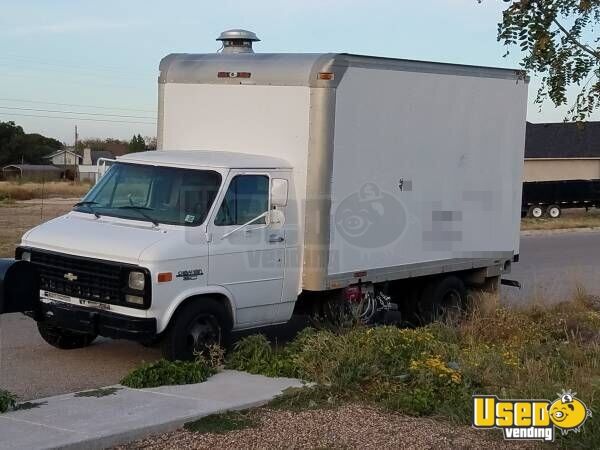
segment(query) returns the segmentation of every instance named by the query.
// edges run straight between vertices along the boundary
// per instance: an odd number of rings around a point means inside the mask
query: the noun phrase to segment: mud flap
[[[13,259],[0,259],[0,314],[5,314],[17,312],[29,312],[38,310],[39,300],[39,278],[34,265],[26,261],[17,261]]]

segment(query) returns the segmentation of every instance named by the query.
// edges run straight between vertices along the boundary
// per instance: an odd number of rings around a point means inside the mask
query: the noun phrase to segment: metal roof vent
[[[253,47],[253,42],[261,41],[253,32],[241,29],[233,29],[222,32],[216,40],[222,42],[222,53],[254,53]]]

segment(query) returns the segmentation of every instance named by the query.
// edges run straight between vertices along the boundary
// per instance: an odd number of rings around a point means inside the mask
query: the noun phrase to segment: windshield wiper
[[[95,201],[80,201],[74,205],[74,207],[78,207],[80,206],[87,207],[92,213],[96,218],[100,218],[101,216],[92,206],[92,205],[96,205],[99,203]]]
[[[149,211],[153,211],[153,208],[151,208],[143,206],[129,205],[124,205],[126,206],[122,206],[115,208],[117,209],[121,209],[132,210],[136,211],[141,215],[148,220],[154,225],[157,227],[159,226],[159,222],[148,214],[147,214],[143,212],[147,210]]]

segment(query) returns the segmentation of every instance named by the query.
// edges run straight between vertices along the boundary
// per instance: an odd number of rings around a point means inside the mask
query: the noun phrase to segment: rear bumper
[[[137,341],[147,341],[156,337],[156,318],[139,318],[108,312],[88,309],[67,304],[53,303],[40,303],[40,309],[35,319],[45,323],[74,331],[99,335],[115,339],[125,339]]]

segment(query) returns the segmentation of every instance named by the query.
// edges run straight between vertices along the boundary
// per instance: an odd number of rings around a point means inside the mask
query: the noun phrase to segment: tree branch
[[[600,52],[596,51],[592,48],[582,43],[576,38],[557,20],[556,15],[553,14],[552,21],[567,38],[570,41],[585,52],[596,59],[600,60]],[[549,14],[548,10],[543,6],[543,2],[538,0],[534,0],[534,4],[546,15],[550,15]]]
[[[553,22],[566,36],[571,42],[587,53],[599,60],[600,60],[600,52],[595,51],[591,48],[585,45],[580,42],[564,27],[560,24],[556,18],[553,18]]]

